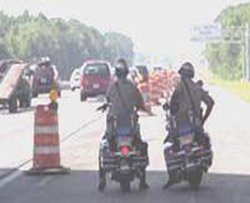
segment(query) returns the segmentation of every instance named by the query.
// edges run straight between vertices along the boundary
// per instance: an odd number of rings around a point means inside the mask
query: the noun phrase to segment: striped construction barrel
[[[138,84],[138,87],[142,95],[144,102],[146,108],[150,111],[151,111],[151,107],[150,94],[150,87],[149,82],[142,82]]]
[[[150,97],[151,105],[155,105],[159,104],[159,97],[158,86],[158,82],[156,77],[152,77],[151,79],[150,77]]]
[[[59,138],[58,119],[58,115],[56,110],[50,109],[48,105],[38,105],[35,110],[34,136],[34,147],[33,166],[33,170],[42,170],[50,168],[56,168],[60,167],[60,149],[59,142],[60,144]]]

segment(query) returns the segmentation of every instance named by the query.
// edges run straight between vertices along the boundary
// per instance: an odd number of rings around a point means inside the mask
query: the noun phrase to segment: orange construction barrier
[[[158,79],[156,75],[152,75],[150,78],[150,97],[151,105],[158,105],[160,104],[159,99],[159,94]]]
[[[161,73],[160,71],[158,78],[159,76],[158,81],[159,95],[160,98],[164,98],[166,94],[165,88],[164,73],[162,70]]]
[[[57,110],[51,108],[47,105],[38,105],[35,110],[35,114],[34,137],[34,147],[33,164],[33,168],[28,172],[37,174],[38,173],[64,173],[69,171],[69,169],[65,168],[60,165],[60,143],[59,136],[58,121],[58,117]]]
[[[150,111],[151,111],[150,94],[150,87],[149,82],[142,82],[138,84],[138,87],[143,97],[144,103],[145,103],[145,107]]]

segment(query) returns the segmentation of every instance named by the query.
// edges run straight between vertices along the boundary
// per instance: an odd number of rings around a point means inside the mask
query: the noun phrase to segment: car
[[[70,80],[70,87],[73,92],[74,90],[80,88],[80,70],[81,69],[77,68],[75,69],[74,69],[71,75]]]
[[[142,77],[142,82],[148,82],[149,80],[149,71],[147,66],[145,65],[136,65],[135,67],[137,68]]]
[[[160,72],[164,70],[164,68],[160,66],[155,66],[154,68],[153,66],[153,71],[156,72]]]
[[[60,95],[60,83],[58,73],[56,66],[47,61],[45,61],[37,64],[36,67],[33,72],[32,85],[32,96],[35,97],[42,93],[49,93],[50,91],[53,87],[57,89],[58,91],[59,97]]]
[[[99,60],[95,60],[91,61],[86,61],[83,65],[80,70],[80,100],[82,101],[86,101],[88,97],[93,97],[106,94],[106,91],[110,82],[112,77],[111,72],[111,67],[109,63],[110,62]]]
[[[29,82],[26,77],[25,70],[25,65],[23,62],[14,60],[4,60],[0,62],[0,104],[4,106],[8,106],[9,112],[13,113],[17,112],[18,107],[18,103],[21,108],[27,108],[31,106],[31,88]]]
[[[138,69],[137,69],[134,67],[130,67],[129,70],[128,79],[132,81],[135,85],[138,85],[142,78],[142,77],[139,72]]]

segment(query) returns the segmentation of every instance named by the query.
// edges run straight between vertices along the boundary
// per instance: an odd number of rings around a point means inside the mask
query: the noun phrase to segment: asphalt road
[[[62,165],[70,167],[71,171],[69,175],[41,176],[27,176],[20,169],[9,176],[0,178],[0,203],[30,203],[35,202],[39,203],[74,202],[122,202],[185,202],[190,203],[201,202],[250,203],[250,170],[249,157],[250,151],[249,144],[249,125],[250,105],[240,100],[234,96],[216,87],[210,87],[209,90],[215,99],[216,103],[214,111],[206,127],[211,135],[215,156],[213,165],[209,173],[205,175],[199,191],[191,191],[186,183],[176,185],[164,192],[161,188],[167,179],[162,151],[162,143],[165,133],[164,128],[165,124],[164,115],[160,107],[153,108],[156,115],[151,117],[142,114],[140,120],[143,137],[149,144],[150,165],[148,169],[148,182],[151,188],[146,191],[139,191],[137,182],[133,183],[131,193],[127,194],[122,193],[117,183],[109,181],[105,193],[99,193],[97,189],[98,178],[97,171],[97,160],[99,143],[105,128],[105,116],[95,111],[96,107],[101,104],[100,99],[92,99],[85,103],[80,103],[78,92],[63,92],[62,97],[59,102],[60,132],[62,142],[61,151]],[[31,108],[30,111],[22,111],[16,114],[9,114],[4,111],[0,111],[0,176],[10,169],[15,168],[26,160],[32,159],[33,147],[33,112]],[[33,100],[33,106],[48,102],[46,96]],[[30,163],[26,168],[32,167]]]

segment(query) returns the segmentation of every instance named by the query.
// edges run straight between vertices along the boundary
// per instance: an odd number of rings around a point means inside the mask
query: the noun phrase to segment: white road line
[[[0,179],[0,190],[2,188],[7,184],[11,182],[22,175],[23,173],[24,172],[19,170],[10,175],[5,178],[4,177],[1,181]]]
[[[38,185],[39,187],[43,187],[47,185],[54,177],[55,179],[55,176],[50,176],[46,177],[39,182]]]
[[[16,169],[18,170],[16,171],[11,174],[0,180],[0,189],[1,189],[7,184],[13,181],[19,177],[25,172],[23,171],[29,170],[27,169],[31,168],[31,162],[28,162],[28,163],[24,165],[20,168]]]

